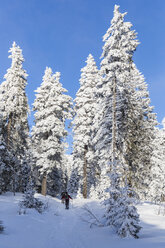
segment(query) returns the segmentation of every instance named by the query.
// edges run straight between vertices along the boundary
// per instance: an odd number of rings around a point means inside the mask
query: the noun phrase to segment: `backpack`
[[[66,193],[65,192],[65,196],[64,196],[67,201],[69,198],[68,194]]]

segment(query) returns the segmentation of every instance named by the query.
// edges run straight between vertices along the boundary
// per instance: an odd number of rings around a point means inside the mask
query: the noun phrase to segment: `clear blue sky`
[[[102,37],[110,25],[110,21],[113,16],[113,12],[114,4],[120,4],[120,12],[128,12],[125,20],[131,22],[138,34],[138,38],[141,43],[138,47],[134,56],[134,60],[137,66],[144,75],[148,84],[151,100],[157,114],[160,123],[165,115],[165,0],[62,0],[0,0],[0,81],[3,82],[3,77],[7,70],[10,66],[11,62],[8,58],[8,51],[14,40],[23,49],[23,53],[25,60],[24,67],[29,75],[28,80],[27,92],[30,106],[34,100],[34,90],[41,84],[44,71],[46,66],[50,66],[54,72],[61,71],[61,81],[64,87],[68,89],[68,93],[74,98],[79,86],[80,69],[85,65],[85,60],[89,53],[93,55],[99,68],[103,43]],[[32,125],[32,117],[29,124]]]

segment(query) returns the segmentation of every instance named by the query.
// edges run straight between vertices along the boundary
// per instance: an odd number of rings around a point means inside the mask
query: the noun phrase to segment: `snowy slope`
[[[99,218],[102,214],[102,208],[98,201],[79,199],[74,199],[69,210],[65,210],[64,206],[58,199],[47,196],[47,197],[36,195],[44,201],[48,202],[49,207],[47,211],[42,214],[40,214],[34,210],[28,209],[26,215],[19,215],[18,210],[19,210],[18,203],[23,195],[17,193],[15,197],[10,193],[8,193],[0,196],[0,220],[3,220],[5,228],[5,232],[0,235],[0,248],[110,248],[108,247],[117,248],[165,248],[165,217],[156,215],[155,207],[148,203],[144,203],[138,206],[138,208],[141,218],[141,222],[143,229],[141,230],[140,239],[136,240],[132,238],[126,239],[121,239],[108,227],[96,227],[90,228],[88,224],[82,220],[82,216],[84,217],[83,205],[87,204]]]

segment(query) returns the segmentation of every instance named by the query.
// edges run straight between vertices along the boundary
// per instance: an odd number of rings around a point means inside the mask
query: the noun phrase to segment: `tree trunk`
[[[47,175],[48,174],[44,173],[42,181],[42,186],[41,193],[42,195],[46,196],[47,190]]]
[[[87,162],[86,155],[88,150],[88,146],[86,145],[85,144],[84,151],[84,159],[83,174],[83,196],[86,200],[87,196]]]

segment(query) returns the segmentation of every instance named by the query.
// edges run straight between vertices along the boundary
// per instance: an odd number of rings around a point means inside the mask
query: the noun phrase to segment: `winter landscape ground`
[[[163,74],[158,70],[159,77],[155,78],[152,72],[157,70],[155,66],[149,68],[150,80],[147,74],[146,80],[139,68],[143,69],[143,59],[137,61],[134,55],[138,48],[146,33],[144,28],[147,16],[143,19],[140,13],[134,28],[131,16],[135,13],[132,8],[129,17],[124,6],[114,5],[113,14],[110,10],[107,18],[95,2],[91,9],[98,9],[98,15],[94,15],[98,20],[90,30],[97,32],[98,38],[94,39],[72,31],[68,21],[72,18],[71,27],[77,22],[77,30],[85,29],[89,33],[87,26],[82,24],[86,18],[86,25],[91,25],[91,14],[84,13],[80,18],[80,23],[70,10],[71,16],[66,15],[63,21],[66,25],[61,30],[60,19],[56,19],[56,26],[49,16],[49,11],[54,19],[55,14],[48,9],[59,5],[50,5],[37,21],[42,24],[41,34],[40,38],[29,42],[18,39],[18,35],[8,37],[8,42],[15,40],[9,50],[10,68],[6,65],[3,56],[0,66],[4,76],[0,80],[0,248],[123,248],[158,248],[165,247],[165,117],[160,126],[150,93],[150,83],[156,82],[156,88],[162,89],[153,93],[157,95],[164,88],[159,83],[164,80],[164,67],[162,61],[158,68],[163,68]],[[152,54],[152,58],[147,56],[147,64],[152,60],[156,63],[164,57],[162,52],[158,52],[157,61],[153,50],[157,51],[158,45],[162,39],[156,35],[154,26],[148,23],[147,27],[152,29],[151,37],[147,45],[151,49],[147,52]],[[37,56],[38,45],[44,36],[54,41],[50,46],[52,59],[46,55],[49,42],[45,42],[41,50],[45,50],[45,56]],[[70,205],[70,209],[66,211],[58,196],[61,195],[67,205],[70,197],[67,192],[74,198]],[[73,62],[74,58],[73,45],[81,63],[76,68]],[[81,54],[80,40],[84,47],[88,40],[91,47]],[[136,24],[140,19],[142,30],[138,39]],[[18,32],[22,37],[21,29],[29,37],[27,25],[23,25]],[[28,77],[38,70],[40,66],[38,77],[29,80]],[[24,54],[17,42],[24,48],[27,63],[24,70]],[[63,75],[72,87],[63,87]],[[26,86],[30,83],[35,85],[34,93],[31,85],[29,95]],[[101,18],[105,26],[100,33],[98,29],[100,25]],[[37,20],[33,21],[27,17],[26,22],[33,26]],[[96,44],[103,34],[103,45]],[[14,12],[14,19],[13,34],[17,25]],[[161,202],[164,206],[160,211],[159,205],[152,204]],[[9,32],[3,20],[5,35]],[[53,28],[60,44],[52,35]],[[63,16],[61,8],[57,9],[58,15]],[[30,112],[34,121],[33,125],[29,118]],[[104,32],[110,18],[109,28]],[[38,44],[36,48],[32,47],[33,42]],[[20,8],[24,17],[26,11]],[[60,59],[55,51],[59,49]],[[38,2],[37,11],[42,4]],[[75,9],[76,16],[81,13]],[[32,53],[37,57],[37,61],[33,58]],[[7,10],[7,19],[11,14]],[[84,12],[85,9],[80,5],[80,9]],[[60,35],[65,32],[65,39]],[[161,16],[160,10],[156,16]],[[67,43],[70,39],[72,46]],[[69,78],[70,72],[74,77]],[[154,18],[150,9],[150,16]],[[162,115],[165,116],[163,106]],[[142,202],[143,198],[149,202]],[[35,192],[43,194],[38,194],[34,197]],[[102,59],[97,63],[98,57]],[[100,199],[104,200],[103,206]],[[33,31],[35,38],[37,33]],[[158,43],[154,42],[157,37]],[[68,69],[69,75],[64,68]],[[65,48],[63,41],[67,44]],[[38,15],[35,13],[36,20]]]
[[[91,229],[88,223],[83,221],[86,215],[84,208],[87,205],[98,218],[101,219],[102,211],[100,201],[80,199],[73,199],[69,210],[65,210],[64,206],[59,199],[48,196],[44,197],[40,195],[36,196],[48,203],[48,208],[44,213],[40,214],[35,209],[27,209],[26,214],[19,215],[19,209],[18,204],[22,197],[22,194],[17,194],[14,197],[12,193],[7,193],[0,196],[0,218],[3,222],[5,227],[4,233],[0,235],[0,248],[93,248],[110,248],[108,247],[117,248],[165,248],[165,216],[158,216],[156,212],[158,207],[149,203],[142,203],[138,205],[138,211],[140,215],[142,228],[139,239],[128,238],[122,239],[117,236],[110,227],[99,227],[93,226]]]

